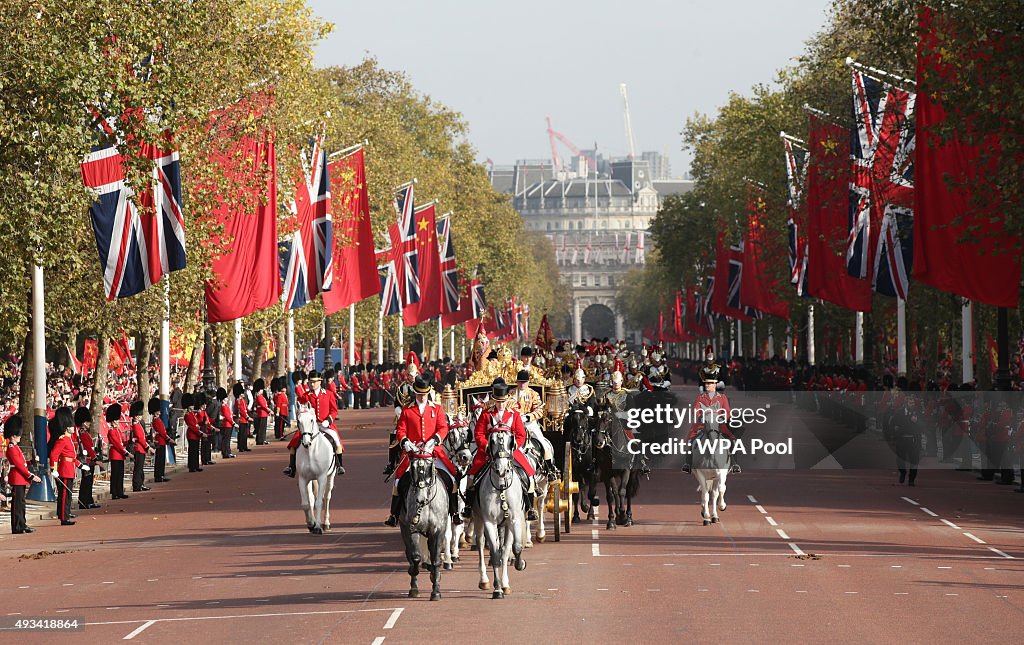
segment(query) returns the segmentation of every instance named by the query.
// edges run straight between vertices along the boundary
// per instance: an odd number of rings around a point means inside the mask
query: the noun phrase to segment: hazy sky
[[[308,0],[316,13],[335,24],[335,32],[317,48],[317,65],[351,65],[371,53],[388,69],[405,70],[418,90],[463,113],[470,126],[469,138],[482,160],[489,157],[500,166],[522,158],[551,158],[544,117],[550,114],[554,127],[583,149],[596,143],[607,156],[628,153],[619,83],[627,83],[636,149],[668,152],[674,175],[688,170],[689,154],[682,151],[680,133],[686,117],[696,112],[713,113],[733,90],[744,94],[756,83],[772,81],[776,71],[802,52],[804,42],[824,25],[830,0],[619,0],[563,0],[500,2],[485,0]]]

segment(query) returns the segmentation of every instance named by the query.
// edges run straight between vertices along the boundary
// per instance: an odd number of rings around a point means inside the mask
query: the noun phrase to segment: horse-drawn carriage
[[[567,393],[561,380],[547,378],[538,368],[530,368],[529,387],[538,393],[543,403],[543,413],[537,420],[543,435],[552,445],[554,457],[553,461],[559,471],[556,477],[548,477],[546,495],[537,490],[537,498],[545,500],[543,507],[538,509],[540,513],[551,513],[554,521],[554,540],[560,541],[561,532],[570,533],[573,507],[571,495],[578,494],[579,489],[572,472],[572,454],[570,443],[563,433],[563,425],[568,408]],[[506,346],[498,352],[498,360],[490,361],[464,381],[457,383],[457,389],[442,395],[442,404],[449,416],[453,417],[461,412],[471,421],[470,435],[479,412],[488,401],[493,381],[500,376],[514,388],[521,365],[515,361]]]

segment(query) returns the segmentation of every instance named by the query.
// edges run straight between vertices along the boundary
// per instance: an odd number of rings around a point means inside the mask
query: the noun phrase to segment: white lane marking
[[[116,584],[112,581],[105,581],[101,583],[104,584]]]
[[[909,595],[909,593],[907,592],[895,592],[894,595]]]
[[[789,540],[791,539],[782,529],[778,528],[777,527],[776,531],[781,538],[785,540]]]
[[[647,589],[648,592],[659,592],[662,590],[660,589]]]
[[[383,628],[386,629],[392,629],[395,625],[402,614],[405,608],[395,608],[392,612],[385,624]]]
[[[599,544],[597,543],[592,543],[592,556],[597,557],[601,557],[600,548]]]
[[[383,636],[378,636],[372,641],[371,645],[382,645],[385,641],[385,637]]]
[[[843,593],[845,594],[852,595],[857,594],[860,592],[854,591],[847,591]]]
[[[558,588],[550,588],[546,590],[549,591],[558,591]]]
[[[808,591],[806,590],[796,590],[796,593],[808,593]]]
[[[806,565],[802,564],[791,564],[791,567],[803,567]]]
[[[757,593],[760,591],[756,589],[748,589],[747,592],[756,593]]]
[[[851,568],[851,565],[847,564],[838,564],[837,567],[842,568]]]
[[[963,532],[963,536],[964,535],[971,539],[980,544],[986,544],[985,542],[971,533],[967,532]]]
[[[768,523],[772,526],[774,527],[778,526],[777,522],[770,516],[766,516],[765,518]]]
[[[957,596],[960,594],[956,593],[946,593],[945,596]]]
[[[935,513],[927,508],[923,507],[919,507],[921,511],[932,517],[938,517],[938,514]]]
[[[699,591],[697,592],[707,592],[710,590],[705,588],[701,588],[697,590]]]
[[[937,569],[952,569],[952,567],[950,566],[938,566]]]
[[[597,540],[599,540],[599,531],[593,528],[592,533],[592,539],[596,541]]]
[[[154,582],[158,581],[158,579],[148,579],[147,582]]]
[[[607,591],[610,589],[606,588],[598,588],[597,591]]]
[[[234,619],[272,617],[307,616],[316,615],[333,615],[353,613],[371,613],[396,610],[392,608],[367,608],[365,609],[333,610],[298,612],[285,612],[250,614],[182,617],[163,618],[147,620],[140,619],[94,622],[85,623],[86,626],[99,626],[143,623],[147,622],[158,623]],[[115,607],[107,609],[120,609],[120,607]]]
[[[902,565],[890,565],[892,569],[893,568],[902,568]]]
[[[709,566],[721,566],[720,563],[710,563]]]
[[[788,545],[798,556],[803,556],[807,554],[801,549],[793,542],[789,542]]]
[[[950,521],[943,518],[939,518],[941,519],[939,520],[948,526],[956,530],[960,530],[960,527],[954,523]]]
[[[918,506],[920,506],[918,502],[910,498],[906,497],[901,497],[901,499],[913,505]]]
[[[663,563],[663,566],[675,566],[675,563]],[[711,565],[714,566],[718,566],[716,565]]]
[[[761,514],[767,514],[767,511],[760,504],[756,504],[755,507]]]
[[[74,586],[74,583],[63,583],[63,585],[61,586],[67,587]]]
[[[994,547],[989,546],[989,550],[1007,559],[1015,559],[1014,557]]]
[[[144,631],[154,624],[155,624],[156,620],[149,620],[141,625],[131,632],[124,637],[123,640],[132,640],[136,636]]]
[[[747,495],[748,499],[752,504],[756,504],[758,503],[756,499],[751,495]]]
[[[20,586],[17,588],[22,589],[28,589],[31,587],[27,585],[23,586]]]
[[[59,609],[61,610],[56,610],[55,614],[56,613],[66,613],[70,612],[70,609]]]

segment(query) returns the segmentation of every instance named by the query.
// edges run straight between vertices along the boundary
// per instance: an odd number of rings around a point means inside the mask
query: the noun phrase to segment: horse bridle
[[[493,488],[498,492],[502,510],[504,515],[504,520],[510,517],[509,507],[507,499],[507,491],[512,485],[515,474],[514,468],[510,466],[504,473],[498,473],[495,465],[496,459],[512,459],[514,450],[514,442],[512,450],[506,450],[503,445],[497,454],[492,454],[489,441],[488,454],[491,460],[491,464],[488,470],[488,479]],[[491,434],[502,434],[509,435],[510,441],[513,441],[513,436],[511,432],[505,431],[499,431]],[[495,473],[500,478],[499,481],[495,481]]]
[[[430,505],[437,493],[437,487],[434,486],[437,476],[437,471],[433,464],[433,455],[421,454],[416,454],[410,455],[410,468],[413,472],[413,482],[418,492],[426,489],[430,489],[430,495],[421,501],[419,494],[417,494],[417,505],[414,518],[410,524],[414,525],[418,524],[422,514],[423,509]],[[430,460],[429,468],[430,478],[424,481],[417,476],[417,469],[412,460],[421,460],[425,461]]]
[[[582,456],[591,450],[592,446],[592,437],[593,431],[587,426],[586,417],[586,413],[584,409],[573,409],[571,413],[580,417],[576,422],[576,427],[573,433],[572,447],[574,452]]]

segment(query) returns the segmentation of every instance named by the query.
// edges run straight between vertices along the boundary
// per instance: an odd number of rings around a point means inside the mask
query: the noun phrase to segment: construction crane
[[[569,149],[574,155],[584,157],[587,161],[588,169],[596,171],[596,160],[590,155],[582,151],[563,134],[553,129],[550,116],[546,116],[546,121],[554,168],[556,172],[563,170],[563,164],[558,154],[556,140],[559,141]]]
[[[632,160],[635,158],[635,146],[632,128],[628,99],[627,88],[625,83],[620,83],[620,92],[623,100],[626,137],[628,141],[629,149],[629,159]]]

